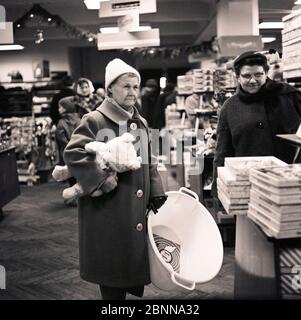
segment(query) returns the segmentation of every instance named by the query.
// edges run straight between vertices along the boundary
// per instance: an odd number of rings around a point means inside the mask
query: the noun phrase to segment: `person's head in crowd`
[[[249,94],[253,94],[257,93],[266,82],[267,78],[267,74],[269,69],[268,62],[266,56],[258,52],[253,51],[249,51],[243,53],[237,57],[234,61],[234,69],[239,83],[242,89]]]
[[[159,87],[156,79],[151,79],[153,78],[146,80],[145,85],[145,93],[156,93],[158,91]]]
[[[127,109],[131,108],[136,104],[139,93],[141,78],[139,73],[137,70],[120,59],[116,58],[109,62],[105,70],[105,88],[107,95],[118,103],[122,108]]]
[[[67,75],[62,78],[62,83],[63,87],[72,87],[74,84],[74,80],[71,76]]]
[[[167,82],[165,87],[163,91],[165,93],[172,93],[175,89],[175,84],[170,82]]]
[[[68,97],[65,97],[59,100],[58,104],[59,106],[59,111],[60,115],[62,115],[70,113],[74,113],[76,112],[74,103],[73,98],[72,96]]]
[[[79,78],[76,83],[75,90],[77,94],[81,96],[86,96],[84,97],[91,95],[94,91],[94,87],[92,83],[89,79],[85,78]]]
[[[101,98],[103,100],[105,99],[106,93],[104,88],[98,88],[96,91],[97,96]]]

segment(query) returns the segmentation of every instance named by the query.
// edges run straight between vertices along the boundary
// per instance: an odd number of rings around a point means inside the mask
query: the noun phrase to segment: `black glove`
[[[165,195],[161,196],[159,196],[153,197],[151,198],[148,205],[148,209],[152,210],[155,214],[157,213],[159,208],[164,204],[167,199],[167,196]]]

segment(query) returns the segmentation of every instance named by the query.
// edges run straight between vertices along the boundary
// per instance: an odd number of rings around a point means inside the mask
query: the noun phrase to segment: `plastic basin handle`
[[[179,192],[184,193],[186,193],[190,195],[196,199],[198,202],[199,200],[199,198],[197,194],[189,189],[185,188],[186,187],[181,187],[179,190]]]
[[[191,291],[195,289],[195,283],[194,281],[190,281],[184,278],[183,278],[177,274],[173,272],[172,274],[171,272],[171,279],[173,282],[175,284],[183,288]],[[191,282],[190,286],[187,285],[180,282],[178,281],[183,279],[186,282]],[[177,277],[178,279],[175,278]]]

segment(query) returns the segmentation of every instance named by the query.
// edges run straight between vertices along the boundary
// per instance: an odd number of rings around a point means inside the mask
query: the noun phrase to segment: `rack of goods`
[[[301,299],[301,289],[299,276],[301,261],[301,197],[300,193],[301,185],[301,164],[274,166],[263,168],[254,168],[250,170],[250,200],[247,215],[238,215],[236,231],[237,236],[235,256],[235,298],[276,299]]]
[[[34,115],[27,117],[20,117],[0,118],[1,135],[6,143],[6,145],[15,147],[19,180],[20,182],[24,182],[31,185],[39,179],[38,173],[51,170],[57,162],[57,148],[55,140],[55,132],[50,118],[44,117],[35,118]]]
[[[286,16],[282,19],[284,23],[284,28],[282,31],[283,55],[282,60],[283,58],[283,74],[285,79],[292,78],[296,78],[301,76],[301,58],[300,54],[301,50],[301,9],[295,10],[290,14]]]
[[[49,173],[57,162],[58,156],[57,148],[55,138],[55,129],[49,116],[50,103],[54,94],[58,92],[58,88],[57,84],[46,81],[40,81],[38,82],[6,83],[2,83],[2,89],[0,93],[0,126],[2,141],[8,145],[15,147],[19,180],[20,182],[24,182],[30,185],[36,182],[43,177],[48,178]]]
[[[248,210],[248,204],[250,200],[250,193],[251,185],[249,175],[251,168],[263,168],[275,166],[284,166],[287,164],[276,158],[271,156],[272,157],[243,157],[225,158],[225,167],[218,167],[217,189],[218,193],[218,197],[227,213],[231,215],[236,214],[247,214]]]
[[[251,195],[248,213],[249,218],[258,224],[267,235],[278,239],[285,238],[292,238],[301,236],[301,165],[299,164],[285,166],[259,169],[255,170],[251,170],[250,174],[251,190]]]
[[[6,89],[0,91],[0,117],[22,116],[26,116],[31,115],[32,109],[32,96],[31,91],[27,89],[23,89],[22,87],[15,87]]]
[[[46,84],[47,85],[37,85],[33,86],[32,91],[33,96],[32,99],[32,108],[33,114],[34,112],[36,116],[45,116],[49,115],[50,106],[52,99],[55,94],[59,92],[59,90],[58,90],[52,86],[50,86]]]

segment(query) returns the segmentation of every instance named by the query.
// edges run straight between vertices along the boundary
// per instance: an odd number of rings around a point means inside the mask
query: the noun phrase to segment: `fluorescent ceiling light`
[[[262,37],[262,42],[265,43],[270,43],[276,40],[276,37]]]
[[[284,27],[284,23],[282,22],[263,22],[259,24],[259,29],[283,29]]]
[[[21,45],[13,44],[9,45],[0,45],[0,49],[1,51],[8,50],[22,50],[25,48]]]
[[[102,33],[117,33],[119,32],[119,28],[117,27],[103,27],[98,30]]]
[[[100,9],[100,2],[105,2],[110,0],[84,0],[85,6],[86,4],[87,9],[96,10]]]

